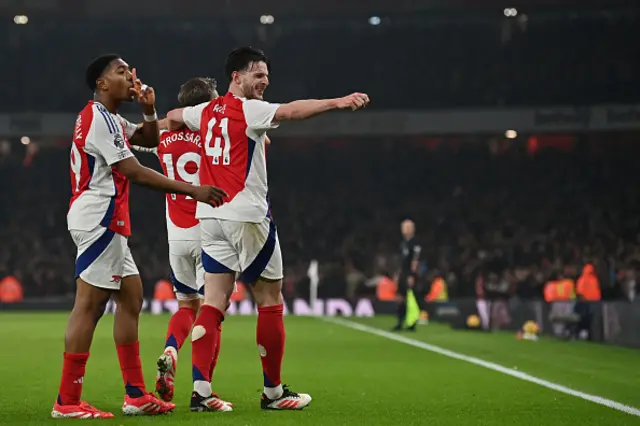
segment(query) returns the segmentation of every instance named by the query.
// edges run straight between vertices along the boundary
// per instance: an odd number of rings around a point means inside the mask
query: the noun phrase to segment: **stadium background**
[[[309,298],[308,264],[313,258],[319,262],[321,299],[374,297],[378,276],[393,276],[397,266],[398,222],[408,216],[417,222],[424,263],[423,287],[427,289],[435,273],[444,274],[451,299],[476,296],[476,279],[495,273],[509,284],[511,294],[526,299],[542,297],[543,285],[561,271],[577,279],[584,264],[594,262],[605,300],[632,299],[640,258],[638,217],[636,128],[640,126],[637,77],[640,66],[638,52],[640,10],[623,6],[599,6],[597,2],[545,6],[543,2],[516,2],[502,9],[499,2],[458,2],[426,5],[348,2],[314,2],[312,15],[296,2],[228,2],[216,9],[201,2],[103,2],[48,1],[2,3],[3,98],[0,102],[1,219],[0,276],[14,275],[23,285],[26,299],[72,295],[74,247],[64,227],[69,193],[67,162],[70,129],[75,115],[90,95],[82,83],[85,64],[99,52],[119,51],[156,88],[160,113],[174,107],[179,84],[195,75],[213,76],[226,86],[222,71],[224,54],[232,45],[251,44],[265,48],[274,65],[268,98],[274,101],[337,96],[355,90],[368,91],[374,103],[363,114],[334,114],[273,132],[274,145],[270,152],[271,195],[285,258],[287,298]],[[136,187],[132,190],[133,249],[150,297],[155,283],[168,276],[162,194]],[[158,160],[140,154],[141,161],[158,169]],[[124,111],[133,120],[139,119],[134,105]]]
[[[594,304],[591,338],[627,346],[640,346],[637,278],[640,271],[640,202],[639,183],[640,76],[640,11],[632,2],[467,0],[419,2],[274,0],[268,2],[227,0],[215,6],[203,1],[114,1],[49,0],[0,2],[0,76],[3,82],[0,110],[0,277],[14,276],[23,284],[25,301],[18,304],[0,304],[0,310],[68,309],[72,300],[75,249],[66,229],[65,217],[69,200],[68,150],[74,117],[91,95],[83,84],[85,65],[99,53],[116,51],[138,70],[139,77],[156,89],[160,114],[174,107],[180,83],[193,76],[215,76],[223,92],[227,84],[221,71],[225,54],[234,46],[249,44],[263,48],[274,63],[268,101],[339,96],[356,90],[370,93],[371,107],[360,114],[338,113],[274,130],[269,151],[270,193],[285,260],[285,298],[309,301],[309,261],[317,260],[319,268],[318,298],[348,303],[355,310],[334,309],[343,314],[393,313],[394,303],[376,301],[376,284],[396,271],[400,220],[409,217],[416,221],[418,238],[423,248],[423,292],[437,274],[446,278],[449,302],[424,304],[432,319],[460,325],[477,310],[478,282],[496,279],[501,285],[507,313],[495,313],[498,328],[516,331],[528,318],[538,321],[545,331],[554,331],[549,319],[555,305],[543,301],[544,284],[563,275],[576,280],[587,262],[595,266],[604,301]],[[163,195],[134,186],[131,197],[133,232],[131,246],[145,285],[145,295],[152,300],[155,282],[169,276]],[[140,154],[141,162],[159,169],[157,159]],[[132,105],[123,114],[133,120],[141,119]]]

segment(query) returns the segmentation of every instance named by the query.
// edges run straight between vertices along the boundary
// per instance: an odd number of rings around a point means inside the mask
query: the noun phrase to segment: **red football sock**
[[[283,304],[274,306],[258,308],[258,316],[256,338],[260,353],[263,370],[264,382],[264,387],[278,387],[281,383],[281,369],[284,352],[285,340],[285,332],[283,318]]]
[[[212,366],[214,355],[215,345],[218,341],[220,333],[220,324],[224,319],[224,315],[221,311],[214,307],[209,305],[203,305],[196,319],[192,333],[192,360],[193,364],[192,373],[193,382],[200,381],[211,382]]]
[[[165,348],[172,347],[179,351],[187,337],[196,318],[196,311],[187,307],[183,307],[174,313],[169,322],[166,340]]]
[[[83,378],[85,374],[86,364],[90,354],[88,353],[64,353],[64,359],[62,375],[57,403],[61,405],[75,405],[79,404],[82,392]]]
[[[220,350],[221,338],[221,325],[219,325],[218,328],[217,340],[215,342],[213,352],[213,359],[210,367],[209,376],[211,380],[213,377],[213,373],[217,364],[218,359]]]
[[[139,342],[137,341],[133,343],[117,345],[116,347],[120,364],[123,379],[125,386],[126,394],[131,397],[135,398],[143,396],[146,391],[139,353]]]

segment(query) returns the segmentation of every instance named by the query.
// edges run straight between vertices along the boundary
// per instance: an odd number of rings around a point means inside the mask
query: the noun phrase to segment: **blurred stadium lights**
[[[25,15],[16,15],[13,20],[15,24],[20,25],[24,25],[28,23],[28,17]]]
[[[505,137],[508,139],[513,139],[517,138],[518,134],[517,131],[513,130],[510,129],[505,132]]]
[[[370,25],[376,26],[380,24],[381,22],[381,18],[377,16],[371,16],[368,21]]]
[[[271,15],[262,15],[260,18],[260,22],[265,25],[269,25],[274,23],[274,17]]]
[[[24,145],[29,145],[31,141],[29,137],[27,136],[23,136],[20,138],[20,142]]]
[[[505,8],[503,12],[505,17],[515,17],[519,14],[518,13],[517,9],[513,8]]]

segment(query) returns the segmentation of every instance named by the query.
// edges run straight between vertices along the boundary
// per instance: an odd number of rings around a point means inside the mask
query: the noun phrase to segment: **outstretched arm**
[[[215,206],[221,205],[227,194],[221,189],[209,186],[196,186],[170,179],[151,169],[141,165],[131,151],[111,117],[107,115],[97,114],[92,123],[93,131],[86,141],[84,150],[95,156],[100,156],[108,166],[113,166],[122,174],[132,182],[169,193],[178,193],[188,195],[200,202],[209,203]],[[135,128],[134,124],[129,123],[131,128]]]
[[[211,204],[217,206],[221,204],[227,195],[223,190],[215,187],[207,186],[196,186],[168,178],[152,169],[142,166],[134,156],[132,156],[115,163],[117,170],[134,183],[145,186],[168,193],[176,193],[188,195],[198,201]]]
[[[248,100],[243,103],[243,110],[248,128],[258,133],[265,132],[271,129],[277,128],[280,122],[286,120],[301,120],[309,118],[334,109],[348,109],[355,110],[363,108],[369,103],[369,99],[368,95],[360,93],[355,93],[348,96],[341,98],[317,100],[312,99],[295,101],[285,104],[274,104],[259,100]]]
[[[368,95],[363,93],[353,93],[353,94],[340,98],[316,100],[314,99],[294,101],[286,104],[281,104],[276,111],[273,121],[278,122],[286,120],[304,120],[331,110],[338,109],[350,109],[354,111],[366,107],[370,101]]]
[[[183,112],[184,108],[180,108],[169,111],[166,118],[167,122],[167,126],[169,130],[176,130],[184,126]]]
[[[200,122],[203,110],[210,102],[207,102],[191,107],[180,108],[169,111],[166,118],[167,122],[167,128],[170,130],[176,130],[186,125],[189,129],[196,131],[200,130]]]

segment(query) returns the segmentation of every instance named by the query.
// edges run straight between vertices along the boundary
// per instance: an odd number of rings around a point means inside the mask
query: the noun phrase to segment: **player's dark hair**
[[[182,85],[178,97],[180,107],[194,106],[212,100],[215,96],[215,92],[217,87],[217,83],[215,79],[206,77],[197,77],[189,80]]]
[[[121,59],[121,56],[117,54],[103,54],[92,61],[89,65],[86,70],[86,83],[89,88],[93,91],[95,91],[97,86],[97,80],[102,76],[104,72],[111,62],[117,59]]]
[[[271,68],[269,59],[262,50],[249,46],[234,49],[227,57],[225,65],[225,73],[230,82],[231,81],[233,72],[244,71],[248,69],[251,63],[258,62],[265,62],[269,71]]]

